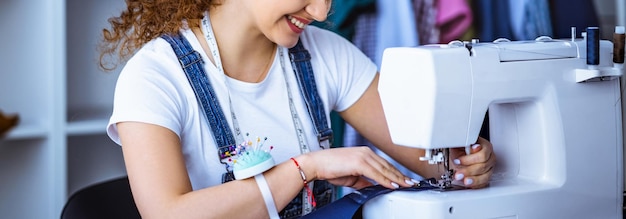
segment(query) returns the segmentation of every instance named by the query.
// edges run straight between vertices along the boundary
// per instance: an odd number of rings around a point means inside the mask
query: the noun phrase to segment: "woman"
[[[112,27],[104,30],[103,61],[107,55],[117,55],[127,62],[119,77],[115,93],[114,110],[107,129],[109,136],[122,147],[131,187],[139,210],[144,218],[263,218],[276,215],[275,211],[282,211],[295,198],[314,180],[326,180],[335,185],[362,188],[376,183],[389,188],[410,187],[415,181],[403,175],[393,166],[366,147],[349,147],[329,149],[320,145],[296,80],[288,49],[300,42],[311,55],[310,63],[315,74],[315,83],[324,106],[326,118],[331,110],[338,111],[342,118],[382,150],[422,176],[435,177],[440,175],[438,168],[416,160],[424,150],[398,146],[391,142],[377,89],[378,78],[376,66],[346,40],[330,32],[308,25],[313,21],[325,21],[332,2],[325,0],[277,0],[157,1],[127,0],[127,8],[117,17],[110,19]],[[235,130],[242,130],[231,134],[239,141],[249,138],[244,133],[268,138],[265,143],[273,146],[271,153],[277,164],[257,177],[231,181],[224,179],[225,167],[218,152],[211,127],[170,42],[163,35],[183,37],[203,59],[202,67],[211,83],[228,125]],[[495,160],[490,142],[480,138],[472,153],[455,159],[456,178],[472,189],[487,186]],[[314,205],[315,199],[304,199],[305,205]],[[290,217],[283,211],[283,218]]]

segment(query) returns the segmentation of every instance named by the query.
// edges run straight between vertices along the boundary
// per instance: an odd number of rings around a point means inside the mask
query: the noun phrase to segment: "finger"
[[[486,173],[492,170],[492,166],[490,162],[486,162],[484,163],[475,164],[468,166],[463,166],[456,169],[455,170],[455,178],[456,180],[460,180],[464,178],[464,177],[471,176],[481,175]]]
[[[479,163],[483,163],[487,161],[490,157],[492,155],[492,151],[487,147],[483,147],[483,146],[479,144],[475,144],[471,146],[471,148],[472,154],[457,157],[452,161],[456,165],[462,165],[466,166],[475,164]]]
[[[479,175],[491,170],[494,167],[496,163],[496,158],[495,154],[491,153],[487,159],[487,160],[467,165],[457,165],[453,168],[458,172],[460,172],[466,175]],[[472,154],[476,156],[479,156],[476,154]],[[463,164],[467,164],[470,162],[467,162]],[[468,156],[472,156],[473,155],[468,155]]]
[[[386,160],[379,156],[374,154],[372,158],[367,159],[371,168],[371,172],[364,172],[363,175],[368,178],[388,188],[392,188],[393,189],[401,187],[410,187],[415,185],[415,180],[413,180],[403,174],[393,165]]]
[[[462,182],[464,186],[474,189],[483,188],[489,185],[489,180],[492,172],[488,171],[487,173],[475,176],[467,177],[464,178]]]
[[[461,163],[460,158],[467,155],[465,152],[464,148],[451,148],[450,150],[449,161],[455,165],[461,165]]]
[[[407,176],[396,168],[396,167],[389,163],[388,165],[391,168],[386,170],[393,170],[392,177],[389,179],[398,185],[402,187],[411,187],[415,185],[418,181]]]
[[[370,164],[372,167],[374,176],[367,176],[367,177],[388,188],[399,188],[400,186],[405,187],[409,187],[414,185],[415,183],[410,179],[403,174],[394,166],[386,160],[382,158],[378,157],[382,160],[368,159],[372,162]]]
[[[481,187],[484,182],[488,182],[489,178],[492,174],[495,163],[495,157],[493,157],[486,162],[481,164],[477,164],[469,166],[462,166],[458,167],[455,171],[455,180],[460,181],[466,186],[477,187]]]
[[[490,147],[491,149],[492,145],[491,142],[484,138],[480,137],[479,137],[476,143],[479,144],[483,145],[487,147]]]
[[[471,153],[469,154],[472,154],[480,152],[482,149],[483,148],[481,144],[475,144],[471,145],[470,149]]]

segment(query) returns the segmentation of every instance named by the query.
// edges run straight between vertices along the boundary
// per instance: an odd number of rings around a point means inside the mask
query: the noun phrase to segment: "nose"
[[[326,20],[331,6],[331,0],[311,0],[309,4],[306,6],[305,11],[315,20],[321,22]]]

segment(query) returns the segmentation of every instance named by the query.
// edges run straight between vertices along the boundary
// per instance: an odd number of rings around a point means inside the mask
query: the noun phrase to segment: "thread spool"
[[[597,66],[599,63],[600,58],[599,55],[599,28],[597,27],[588,27],[586,30],[586,41],[587,61],[587,65]]]
[[[622,64],[624,63],[625,51],[625,40],[626,42],[625,35],[625,27],[623,26],[617,26],[613,35],[613,46],[614,44],[613,53],[613,62],[616,64]]]

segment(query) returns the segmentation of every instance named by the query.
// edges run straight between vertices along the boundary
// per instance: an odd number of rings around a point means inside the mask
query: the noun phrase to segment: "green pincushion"
[[[233,167],[233,171],[235,179],[239,180],[248,178],[262,173],[273,167],[275,163],[269,151],[262,149],[262,144],[258,144],[261,139],[257,138],[257,145],[252,146],[252,142],[247,140],[244,144],[240,145],[242,149],[235,161]],[[274,147],[270,147],[270,151],[271,149]]]

